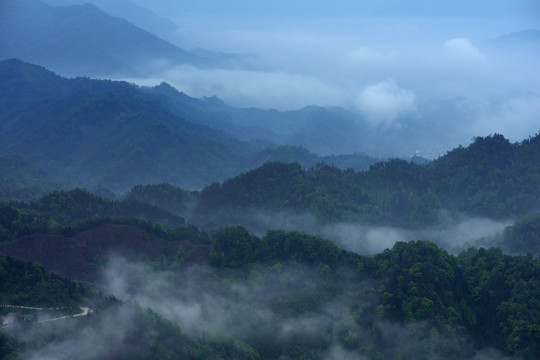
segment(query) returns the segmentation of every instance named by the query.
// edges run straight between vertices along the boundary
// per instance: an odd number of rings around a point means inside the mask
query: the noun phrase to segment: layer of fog
[[[268,230],[281,229],[287,231],[299,231],[329,239],[342,248],[366,255],[379,253],[391,247],[397,242],[406,242],[416,240],[426,240],[435,242],[441,247],[455,254],[471,246],[481,246],[488,247],[496,245],[491,242],[491,237],[500,233],[508,226],[513,224],[513,219],[501,220],[477,217],[468,217],[464,215],[451,215],[441,210],[439,224],[435,226],[416,229],[408,229],[392,226],[369,225],[351,222],[343,222],[322,224],[312,215],[307,213],[301,214],[284,211],[270,211],[251,209],[244,212],[237,211],[219,216],[212,220],[213,226],[225,226],[229,224],[241,225],[261,238]]]
[[[111,257],[103,274],[103,286],[117,298],[153,311],[179,325],[183,332],[200,341],[218,334],[226,334],[250,343],[264,343],[265,350],[277,345],[282,350],[300,338],[305,347],[321,338],[333,339],[329,345],[311,344],[321,348],[320,359],[365,359],[356,352],[342,347],[335,340],[343,330],[361,347],[373,347],[375,341],[384,345],[384,353],[421,354],[427,358],[444,359],[442,349],[452,344],[463,349],[463,356],[472,359],[500,359],[504,358],[497,350],[485,349],[475,353],[471,342],[464,340],[465,334],[456,335],[440,333],[424,322],[403,325],[379,318],[372,311],[379,301],[376,291],[378,285],[372,281],[359,279],[355,274],[341,273],[341,278],[349,281],[335,296],[326,296],[324,276],[316,270],[300,265],[281,265],[270,269],[251,271],[248,275],[234,272],[222,273],[218,270],[203,266],[192,266],[173,270],[161,271],[139,262],[131,262],[125,258]],[[66,335],[22,355],[27,359],[44,359],[71,358],[86,359],[116,356],[130,353],[142,356],[145,349],[127,349],[123,343],[135,326],[133,311],[131,305],[118,307],[100,312],[90,326],[77,326],[72,322],[57,322],[54,329],[45,327],[26,330],[22,339],[29,340],[48,331]],[[297,296],[303,298],[301,308],[289,313],[278,307],[290,301],[299,301]],[[317,297],[315,308],[307,296]],[[346,301],[354,297],[354,306]],[[360,315],[362,323],[356,321]]]
[[[339,224],[327,226],[322,230],[321,235],[333,240],[342,247],[360,253],[372,254],[381,252],[387,248],[391,248],[396,241],[427,240],[435,242],[441,247],[453,253],[458,253],[468,247],[473,246],[492,246],[488,239],[493,236],[503,231],[505,227],[511,225],[512,221],[499,221],[483,218],[471,218],[448,224],[443,227],[429,228],[418,230],[408,230],[392,227],[372,227],[354,224]]]

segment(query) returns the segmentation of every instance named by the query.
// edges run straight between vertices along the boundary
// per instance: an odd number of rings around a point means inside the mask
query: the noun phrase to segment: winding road
[[[38,320],[37,323],[43,323],[55,321],[72,318],[76,318],[88,316],[88,315],[93,313],[93,309],[86,307],[80,307],[81,313],[71,315],[67,315],[55,318],[46,319],[42,320]],[[49,308],[30,307],[26,306],[10,305],[0,305],[0,308],[7,308],[22,309],[42,311],[53,310],[62,310],[66,309],[65,307]],[[13,324],[14,318],[11,319],[4,317],[1,324],[2,327],[7,327]]]

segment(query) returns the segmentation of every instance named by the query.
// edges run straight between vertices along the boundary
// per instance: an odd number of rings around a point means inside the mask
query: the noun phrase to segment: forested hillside
[[[62,78],[42,68],[15,60],[7,60],[0,63],[0,134],[3,140],[0,146],[0,153],[21,155],[45,171],[47,175],[67,184],[94,187],[105,186],[115,191],[124,190],[138,184],[167,181],[189,187],[200,187],[212,181],[234,175],[241,169],[246,169],[246,159],[252,152],[249,146],[210,128],[192,123],[175,115],[128,83],[83,79],[68,79]]]
[[[392,248],[374,256],[363,256],[340,249],[328,240],[297,232],[272,231],[259,238],[239,226],[215,230],[211,235],[195,232],[186,238],[208,247],[207,255],[195,261],[185,240],[167,241],[178,249],[176,257],[166,260],[155,253],[145,260],[93,260],[96,274],[100,267],[106,276],[96,282],[121,299],[130,299],[152,310],[144,310],[98,294],[85,293],[84,301],[97,310],[90,320],[72,322],[52,328],[44,327],[33,333],[12,338],[13,331],[2,330],[3,354],[46,354],[52,350],[43,339],[54,339],[58,346],[56,350],[71,356],[78,351],[71,344],[84,345],[88,337],[102,346],[98,347],[105,354],[115,349],[116,358],[137,358],[133,351],[137,348],[152,358],[188,356],[197,359],[220,354],[225,358],[277,359],[286,356],[292,358],[365,357],[373,359],[410,358],[468,359],[486,352],[498,360],[503,354],[529,359],[536,359],[540,354],[537,342],[540,317],[539,261],[531,257],[506,255],[497,249],[470,249],[455,256],[429,242],[396,243]],[[38,280],[48,292],[47,277],[37,280],[28,269],[44,274],[40,267],[18,263],[25,276],[17,281],[8,265],[15,262],[8,257],[3,267],[4,286],[17,283],[20,290],[42,291],[32,285]],[[99,241],[87,238],[87,248],[101,248]],[[78,277],[75,266],[84,267],[83,261],[76,262],[67,271]],[[100,333],[111,334],[105,343],[96,336]],[[41,247],[55,246],[42,237]],[[26,244],[26,257],[36,250]],[[28,304],[37,295],[24,295]],[[9,252],[12,245],[0,247],[0,251]],[[77,234],[66,242],[79,242]],[[79,285],[64,282],[75,290]],[[53,266],[47,259],[43,259],[45,266]],[[189,310],[196,302],[198,311]],[[16,293],[6,288],[10,296]]]
[[[460,147],[427,164],[423,165],[396,159],[372,165],[368,171],[341,170],[336,167],[321,164],[305,169],[298,164],[273,162],[229,180],[206,187],[200,193],[199,213],[204,214],[214,214],[220,210],[257,208],[261,209],[288,210],[315,214],[320,221],[327,222],[348,220],[376,224],[390,224],[413,227],[436,224],[442,210],[471,215],[495,218],[507,218],[528,213],[540,207],[540,170],[538,160],[540,156],[540,134],[513,145],[501,135],[496,134],[488,137],[478,137],[466,148]]]
[[[2,202],[0,212],[2,243],[0,253],[29,261],[38,261],[48,270],[54,270],[65,277],[89,281],[110,295],[82,291],[82,287],[47,274],[37,265],[20,265],[20,272],[2,271],[6,302],[24,299],[24,304],[36,304],[37,299],[53,301],[44,295],[64,284],[71,290],[61,290],[55,304],[71,297],[96,309],[95,315],[86,321],[77,320],[52,328],[42,328],[28,336],[9,328],[1,330],[2,354],[20,358],[57,351],[73,356],[77,350],[68,343],[83,346],[88,338],[102,344],[103,354],[113,351],[116,358],[137,358],[134,353],[157,358],[208,357],[267,359],[292,358],[345,358],[366,357],[372,359],[411,358],[467,359],[485,355],[497,359],[506,356],[528,359],[539,358],[538,335],[540,300],[539,275],[537,213],[532,212],[538,199],[538,135],[515,145],[498,135],[475,139],[469,147],[456,149],[424,166],[399,159],[376,164],[366,171],[343,170],[323,164],[307,169],[297,164],[271,162],[258,169],[195,193],[168,184],[137,186],[121,198],[112,201],[80,189],[53,192],[32,203]],[[340,249],[336,244],[321,237],[295,231],[272,230],[259,237],[238,226],[219,227],[216,214],[256,207],[315,213],[321,221],[355,220],[412,227],[437,223],[440,210],[496,217],[523,216],[490,241],[510,253],[532,253],[525,256],[505,255],[501,249],[471,248],[454,256],[430,241],[399,242],[380,254],[368,256]],[[181,214],[204,223],[213,218],[215,222],[210,233],[185,224]],[[101,343],[96,334],[110,333],[109,341]],[[53,350],[46,339],[54,339],[58,346]],[[110,318],[116,319],[115,331],[111,333]]]
[[[43,171],[19,156],[0,156],[0,199],[11,200],[25,201],[29,202],[45,195],[61,185],[47,177]]]
[[[28,235],[37,232],[64,234],[68,235],[78,230],[94,226],[116,219],[133,223],[134,221],[142,226],[152,228],[154,223],[167,227],[176,227],[186,223],[183,218],[157,207],[133,200],[116,201],[105,199],[81,189],[76,189],[68,192],[60,191],[54,191],[31,204],[7,202],[0,200],[0,234],[2,234],[0,241],[12,241],[24,235]]]
[[[341,155],[321,157],[298,146],[277,147],[268,141],[248,143],[237,140],[241,135],[228,128],[229,134],[213,129],[226,127],[228,115],[212,112],[212,99],[193,99],[174,90],[172,96],[183,101],[171,105],[163,92],[158,90],[171,87],[163,84],[155,88],[142,88],[125,82],[79,78],[63,78],[43,68],[16,60],[0,61],[0,135],[3,140],[0,144],[0,154],[21,157],[39,169],[58,187],[68,188],[80,186],[94,190],[106,188],[118,193],[137,185],[166,182],[187,188],[201,188],[215,181],[222,181],[272,160],[298,162],[305,166],[312,166],[318,162],[325,162],[344,168],[365,169],[380,159],[361,154]],[[0,195],[5,199],[34,200],[44,194],[28,188],[23,181],[16,183],[11,178]],[[215,128],[207,127],[202,119],[212,119]],[[28,194],[16,195],[24,189]]]
[[[506,252],[510,254],[525,254],[529,253],[535,257],[540,257],[540,212],[533,212],[517,219],[513,225],[506,227],[502,233],[497,235],[493,240],[493,244],[501,248]]]

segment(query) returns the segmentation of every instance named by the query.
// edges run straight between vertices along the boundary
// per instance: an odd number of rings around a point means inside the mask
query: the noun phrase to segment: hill
[[[199,195],[199,213],[214,219],[233,213],[232,209],[244,211],[251,209],[286,210],[302,213],[312,213],[322,222],[345,221],[358,221],[374,224],[390,224],[411,227],[439,223],[442,210],[471,215],[503,219],[524,214],[537,209],[540,203],[540,193],[537,185],[540,181],[540,170],[537,160],[540,156],[540,134],[514,145],[501,135],[478,137],[468,148],[458,147],[436,160],[423,165],[396,159],[372,165],[368,171],[355,172],[326,165],[319,165],[305,170],[298,164],[270,163],[219,184],[214,184],[203,189]]]
[[[70,236],[80,231],[105,223],[109,223],[115,219],[117,223],[134,225],[146,230],[162,232],[162,228],[166,229],[183,225],[185,221],[182,217],[170,213],[160,208],[131,199],[127,199],[120,201],[109,200],[80,189],[76,189],[68,192],[56,190],[36,201],[29,204],[13,202],[7,202],[0,200],[0,242],[11,242],[22,236],[34,233],[52,233]]]

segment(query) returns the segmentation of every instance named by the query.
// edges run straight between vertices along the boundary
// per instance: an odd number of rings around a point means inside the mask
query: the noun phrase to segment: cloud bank
[[[411,113],[415,110],[415,97],[414,93],[406,89],[401,88],[393,81],[382,81],[375,84],[365,87],[360,93],[355,100],[355,104],[359,110],[363,115],[372,125],[388,127],[400,117],[404,116]]]
[[[447,52],[449,56],[453,57],[454,59],[469,60],[477,61],[482,59],[483,57],[479,50],[471,44],[470,40],[466,38],[453,38],[445,42],[444,47]]]

